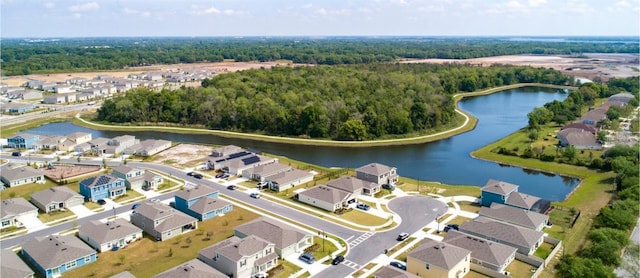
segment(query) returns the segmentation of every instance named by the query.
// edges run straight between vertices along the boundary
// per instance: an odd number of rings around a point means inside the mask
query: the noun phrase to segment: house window
[[[246,266],[247,262],[246,264],[246,259],[242,261],[240,261],[240,267],[242,267]]]
[[[505,196],[503,194],[501,197],[502,200],[505,200]]]
[[[76,261],[73,261],[66,264],[66,269],[68,269],[76,267]]]
[[[427,263],[425,266],[425,267],[428,271],[430,269],[430,265]]]
[[[85,263],[87,263],[91,262],[91,256],[88,256],[84,258]]]
[[[9,220],[5,220],[7,221],[2,221],[2,227],[10,225],[11,221]]]
[[[267,248],[269,249],[266,249],[265,255],[267,255],[271,253],[271,248]]]

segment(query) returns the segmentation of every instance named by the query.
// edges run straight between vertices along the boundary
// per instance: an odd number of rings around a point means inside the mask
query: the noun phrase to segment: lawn
[[[301,269],[301,268],[294,264],[290,262],[282,260],[280,260],[280,265],[273,269],[268,272],[268,277],[279,278],[287,278]]]
[[[401,183],[398,187],[407,192],[418,192],[423,195],[430,193],[436,194],[444,196],[455,196],[462,195],[469,196],[480,197],[481,190],[479,186],[459,185],[450,185],[444,184],[437,182],[430,182],[420,181],[408,178],[400,177],[400,183]]]
[[[84,205],[86,207],[90,210],[98,212],[99,211],[104,211],[104,207],[94,202],[85,202]]]
[[[382,218],[362,211],[358,209],[353,209],[349,211],[337,216],[342,219],[363,225],[370,226],[378,226],[387,223],[387,219]]]
[[[3,200],[11,198],[16,198],[21,197],[27,199],[25,200],[30,200],[30,195],[35,192],[41,191],[47,189],[51,187],[57,186],[57,183],[45,178],[45,183],[39,184],[41,183],[35,183],[22,185],[5,189],[0,192],[0,196]]]
[[[336,246],[331,242],[323,239],[322,237],[318,236],[314,236],[313,240],[314,244],[306,249],[305,248],[305,252],[311,253],[315,258],[317,260],[319,260],[329,255],[338,250],[338,247]]]
[[[74,219],[78,218],[77,217],[72,211],[68,210],[62,211],[57,210],[49,213],[43,213],[39,211],[38,218],[45,224],[46,224],[50,222],[62,219],[67,217],[71,217]]]
[[[510,272],[510,277],[517,278],[528,278],[532,276],[533,272],[537,269],[533,266],[518,260],[514,260],[507,266],[506,271]]]
[[[179,242],[174,238],[161,242],[156,242],[147,236],[124,249],[101,253],[97,262],[71,271],[64,275],[68,277],[108,277],[121,272],[127,270],[137,277],[151,277],[159,273],[175,267],[187,261],[197,257],[200,250],[233,235],[233,230],[236,226],[250,221],[260,216],[239,207],[234,207],[234,210],[221,218],[217,218],[198,223],[198,230],[184,234]],[[120,264],[121,255],[125,258],[124,263]],[[209,232],[213,233],[211,237],[207,238]]]
[[[548,243],[544,242],[543,242],[539,248],[534,252],[534,256],[535,256],[544,260],[545,259],[548,257],[552,250],[553,250],[554,246]]]
[[[117,197],[113,201],[120,204],[126,204],[134,201],[140,198],[144,198],[144,195],[134,190],[127,190],[125,194]]]
[[[460,201],[462,202],[457,202],[460,207],[461,210],[474,213],[479,213],[481,206],[479,203],[475,203],[466,201]]]

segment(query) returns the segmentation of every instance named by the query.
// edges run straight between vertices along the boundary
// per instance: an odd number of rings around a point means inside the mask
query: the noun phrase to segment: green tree
[[[367,128],[361,120],[350,119],[345,122],[339,131],[338,139],[340,140],[359,141],[366,140],[368,136],[367,135]]]
[[[570,145],[563,149],[562,155],[568,160],[571,161],[573,161],[577,155],[577,151],[574,146]]]

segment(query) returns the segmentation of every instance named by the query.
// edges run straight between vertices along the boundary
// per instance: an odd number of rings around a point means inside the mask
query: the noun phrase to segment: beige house
[[[381,186],[379,184],[349,176],[343,176],[339,178],[328,182],[327,181],[327,186],[347,192],[352,194],[356,196],[362,195],[373,196],[380,191]]]
[[[130,217],[131,223],[143,230],[158,241],[163,241],[168,239],[191,231],[197,229],[197,219],[172,208],[159,202],[148,201],[141,204],[133,211]]]
[[[57,210],[63,210],[75,206],[84,204],[84,197],[76,192],[65,186],[56,186],[58,187],[53,187],[40,191],[31,194],[31,199],[30,201],[42,211],[46,213]]]
[[[470,265],[471,257],[471,251],[445,243],[429,239],[425,239],[420,246],[411,251],[407,256],[407,271],[415,274],[421,277],[446,278],[457,278],[464,277],[471,269]]]
[[[295,199],[301,202],[326,210],[332,212],[347,207],[350,202],[356,201],[351,194],[340,190],[325,186],[317,186],[296,194]]]
[[[399,177],[397,174],[397,168],[389,166],[378,163],[372,163],[356,169],[356,177],[360,179],[376,183],[381,185],[384,184],[393,184],[397,182]]]
[[[132,167],[127,165],[121,165],[114,168],[111,175],[125,179],[125,182],[127,189],[146,190],[154,190],[158,188],[158,185],[162,184],[164,180],[162,176],[151,172],[147,172],[145,169]]]
[[[228,278],[228,276],[197,259],[193,259],[178,266],[156,275],[152,278],[216,278]]]
[[[262,217],[248,223],[238,226],[234,230],[234,235],[240,238],[244,238],[251,235],[257,236],[267,241],[275,244],[275,252],[282,258],[298,252],[302,252],[313,244],[313,235],[309,234],[280,221],[267,217]]]
[[[515,259],[517,249],[503,244],[491,241],[453,230],[450,230],[443,240],[443,242],[471,251],[471,263],[479,267],[483,267],[498,272],[503,272],[508,265]]]
[[[4,228],[12,226],[17,227],[22,227],[23,223],[22,219],[35,219],[38,214],[38,209],[30,203],[24,198],[14,198],[10,199],[2,200],[0,204],[0,224],[1,222],[0,228]]]
[[[10,187],[14,187],[34,183],[44,183],[45,181],[44,174],[41,172],[29,166],[23,166],[15,168],[5,166],[0,168],[0,180],[6,185]]]
[[[96,220],[87,222],[80,226],[78,230],[78,236],[84,241],[99,252],[111,251],[114,248],[120,248],[125,246],[134,241],[136,241],[142,238],[142,230],[122,218],[116,218],[115,220],[106,222],[96,221]]]
[[[297,169],[290,169],[289,171],[283,172],[268,176],[264,180],[268,185],[271,190],[278,192],[283,191],[296,186],[302,184],[312,181],[314,176],[313,173]]]
[[[251,235],[241,239],[241,238],[234,236],[201,250],[199,253],[198,258],[208,265],[232,277],[251,277],[256,274],[260,273],[264,273],[277,266],[278,255],[275,251],[275,244],[262,239],[256,236]]]

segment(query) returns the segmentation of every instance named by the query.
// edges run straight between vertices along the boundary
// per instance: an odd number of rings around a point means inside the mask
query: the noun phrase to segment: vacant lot
[[[207,160],[212,148],[207,146],[188,144],[179,144],[152,157],[150,161],[186,168],[192,168],[202,164]]]

